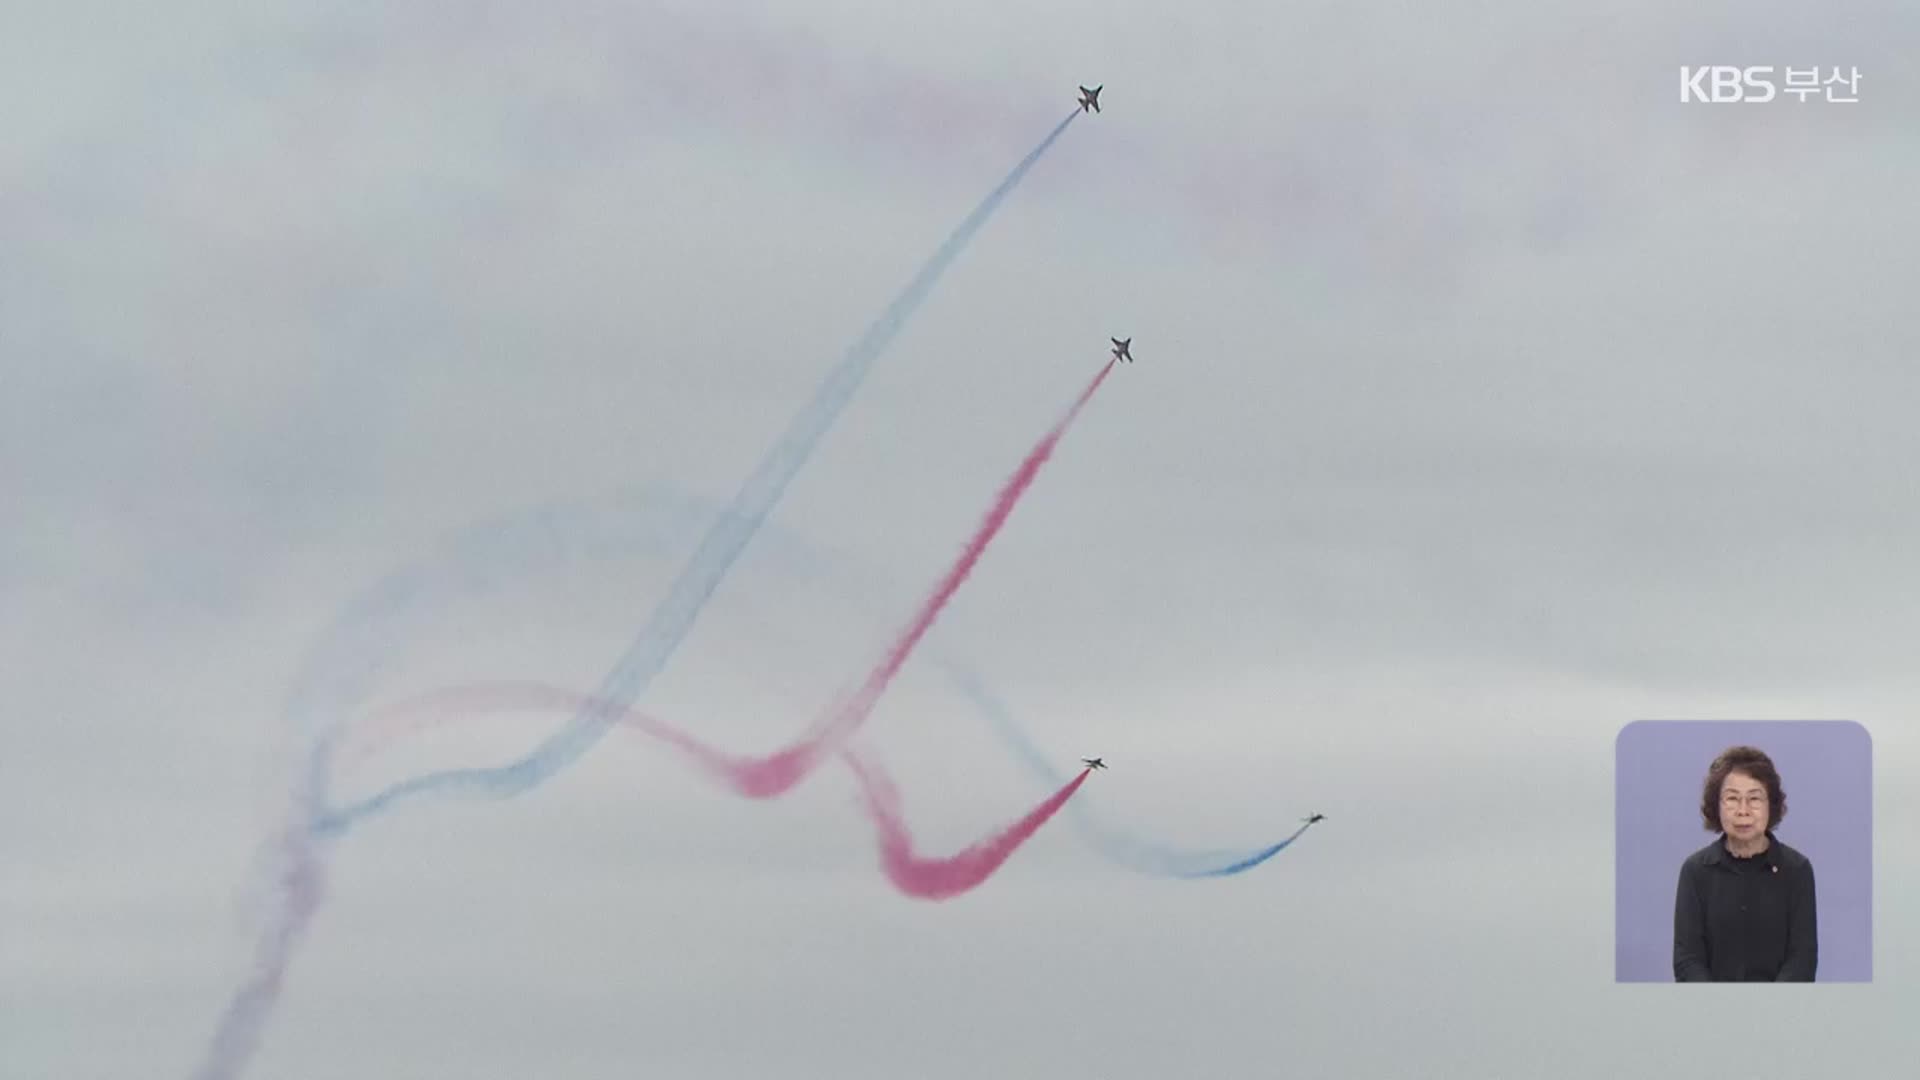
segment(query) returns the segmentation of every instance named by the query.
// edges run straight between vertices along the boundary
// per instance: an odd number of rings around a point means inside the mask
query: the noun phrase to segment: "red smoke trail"
[[[1114,360],[1108,360],[1057,424],[1036,444],[1002,488],[962,553],[930,594],[915,619],[900,636],[880,664],[869,675],[861,690],[833,717],[817,727],[818,735],[775,756],[796,755],[795,762],[805,761],[843,742],[865,719],[951,597],[956,593],[1048,459],[1061,439],[1113,369]],[[796,783],[803,771],[786,784]]]
[[[349,769],[399,737],[424,731],[463,717],[492,713],[527,711],[562,711],[588,704],[603,708],[605,703],[582,694],[541,683],[502,681],[471,683],[416,695],[379,710],[368,722],[356,726],[341,754],[340,765]],[[794,748],[765,757],[748,757],[731,754],[702,742],[681,730],[644,714],[627,709],[617,720],[622,726],[641,731],[682,751],[713,778],[742,796],[762,798],[780,794],[769,787],[770,777],[780,776],[769,763],[782,764],[793,760]]]
[[[870,815],[878,831],[883,870],[901,892],[920,899],[944,900],[968,891],[988,878],[1071,798],[1091,773],[1087,768],[1017,822],[947,858],[928,858],[914,855],[912,838],[904,821],[897,788],[877,764],[865,761],[856,749],[849,747],[841,755],[861,783]]]
[[[901,894],[939,902],[970,891],[991,876],[1069,800],[1091,773],[1087,769],[1013,823],[949,857],[917,856],[897,788],[882,766],[847,746],[840,754],[862,788],[863,805],[876,830],[883,871]],[[360,742],[342,763],[357,763],[394,737],[453,719],[492,712],[544,710],[566,713],[589,707],[605,708],[606,702],[540,683],[471,684],[429,693],[379,711],[368,725],[356,730]],[[614,715],[617,724],[673,743],[722,779],[730,779],[738,767],[732,759],[657,718],[627,708]]]
[[[1038,441],[1001,488],[967,544],[851,700],[822,716],[797,743],[764,756],[730,755],[656,721],[635,717],[627,722],[684,751],[708,773],[744,797],[777,798],[807,777],[825,756],[837,750],[859,729],[952,596],[958,591],[1065,434],[1114,367],[1111,359],[1093,378],[1064,416]],[[482,708],[500,708],[494,702],[518,703],[516,707],[549,708],[569,692],[528,684],[498,684],[431,694],[412,700],[426,704],[430,714],[413,722],[412,728],[439,722],[435,713],[467,703]]]

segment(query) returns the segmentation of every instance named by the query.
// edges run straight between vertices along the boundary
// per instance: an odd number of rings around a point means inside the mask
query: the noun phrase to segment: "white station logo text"
[[[1680,102],[1764,104],[1793,95],[1803,104],[1818,95],[1820,100],[1837,103],[1857,103],[1860,74],[1857,67],[1823,69],[1817,66],[1803,69],[1794,67],[1710,65],[1680,68]],[[1776,80],[1776,70],[1784,74]]]

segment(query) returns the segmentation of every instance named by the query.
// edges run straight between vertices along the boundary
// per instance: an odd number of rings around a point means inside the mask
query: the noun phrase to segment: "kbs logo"
[[[1685,103],[1766,103],[1784,95],[1772,78],[1773,66],[1724,66],[1680,67],[1680,102]],[[1784,70],[1785,79],[1784,94],[1797,96],[1803,104],[1811,95],[1823,93],[1828,102],[1855,103],[1858,96],[1838,96],[1844,94],[1857,94],[1860,75],[1857,67],[1850,67],[1844,76],[1839,68],[1831,68],[1831,77],[1821,80],[1821,68],[1798,69],[1788,65]]]
[[[1770,76],[1773,66],[1757,66],[1742,68],[1730,66],[1706,66],[1693,68],[1682,66],[1680,72],[1682,104],[1694,101],[1717,103],[1747,102],[1762,103],[1773,100],[1778,94]],[[1756,96],[1748,92],[1750,87],[1764,92]]]

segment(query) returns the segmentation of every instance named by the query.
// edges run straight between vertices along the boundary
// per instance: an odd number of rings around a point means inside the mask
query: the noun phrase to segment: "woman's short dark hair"
[[[1745,773],[1764,785],[1768,795],[1770,815],[1768,829],[1776,828],[1787,811],[1787,802],[1778,772],[1767,754],[1755,747],[1742,745],[1729,748],[1714,759],[1707,774],[1702,797],[1701,810],[1706,830],[1712,832],[1721,831],[1719,808],[1722,788],[1729,774],[1736,771]]]

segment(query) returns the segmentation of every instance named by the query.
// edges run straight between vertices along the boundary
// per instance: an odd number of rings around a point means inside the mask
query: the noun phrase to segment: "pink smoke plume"
[[[851,746],[841,755],[861,784],[869,814],[878,832],[883,871],[902,894],[937,902],[967,892],[991,876],[1072,797],[1091,773],[1084,767],[1079,774],[1020,819],[954,855],[940,859],[915,855],[912,837],[904,821],[898,789],[879,765],[866,759]]]
[[[272,922],[256,949],[248,979],[235,994],[220,1019],[201,1067],[194,1074],[194,1080],[224,1080],[236,1076],[258,1046],[265,1018],[279,998],[293,947],[305,932],[324,895],[324,869],[316,851],[316,841],[294,817],[271,852],[281,862],[276,884],[282,901],[273,908]]]
[[[1020,818],[950,857],[916,855],[897,787],[882,766],[849,745],[838,754],[851,770],[862,791],[863,806],[876,829],[882,869],[891,883],[905,896],[940,902],[968,892],[989,878],[1069,800],[1091,772],[1086,769]],[[491,713],[550,711],[565,714],[588,708],[604,709],[608,703],[545,683],[473,683],[421,695],[382,709],[356,731],[351,751],[342,756],[342,766],[353,766],[403,736],[453,720]],[[618,726],[671,742],[738,793],[761,798],[759,790],[748,787],[756,762],[744,765],[668,723],[632,708],[614,713]]]

